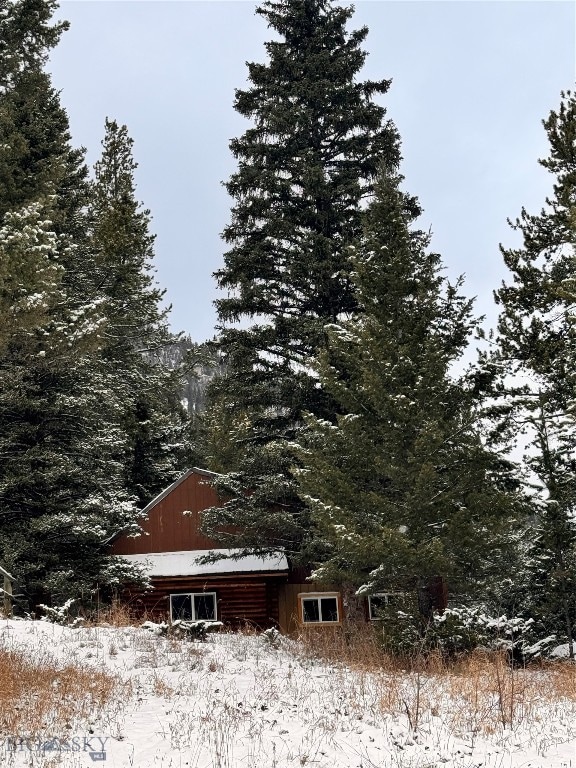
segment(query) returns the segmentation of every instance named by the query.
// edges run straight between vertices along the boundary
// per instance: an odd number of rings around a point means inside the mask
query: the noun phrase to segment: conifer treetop
[[[69,29],[69,23],[65,21],[51,23],[52,18],[58,7],[56,0],[0,0],[0,91],[9,86],[17,73],[32,69],[40,70],[47,61],[50,50],[56,46],[63,31]]]
[[[225,267],[215,274],[221,288],[234,291],[234,295],[216,302],[221,322],[236,322],[241,316],[275,318],[278,327],[287,323],[296,348],[302,338],[302,352],[313,350],[318,338],[308,339],[309,329],[299,327],[299,317],[335,319],[341,311],[353,311],[355,304],[340,249],[359,234],[361,201],[372,194],[373,182],[381,164],[395,169],[400,161],[398,134],[392,123],[385,120],[385,109],[372,100],[373,95],[386,93],[390,80],[356,82],[367,54],[359,48],[368,30],[349,32],[344,28],[353,11],[316,0],[292,2],[266,2],[257,10],[283,38],[265,44],[270,58],[265,64],[248,63],[250,87],[236,92],[235,110],[253,121],[253,126],[229,145],[240,164],[225,186],[235,201],[231,221],[222,235],[231,248],[225,255]],[[285,335],[279,327],[270,336]],[[267,344],[263,333],[260,343]]]

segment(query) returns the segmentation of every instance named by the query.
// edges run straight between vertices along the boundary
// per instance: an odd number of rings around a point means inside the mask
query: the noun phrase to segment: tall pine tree
[[[574,427],[576,344],[575,306],[576,202],[576,95],[566,91],[558,111],[553,111],[544,123],[550,145],[550,155],[539,163],[554,176],[553,193],[539,214],[531,215],[524,209],[512,226],[522,237],[522,246],[501,250],[513,280],[497,290],[496,298],[502,309],[498,323],[497,352],[492,360],[493,370],[500,373],[495,392],[505,399],[499,413],[505,415],[500,428],[523,436],[533,514],[526,557],[524,610],[539,620],[544,630],[558,632],[572,642],[576,619],[576,443]]]
[[[213,466],[221,466],[223,458],[232,464],[218,485],[230,500],[224,509],[205,517],[212,533],[223,523],[234,523],[243,533],[230,540],[255,548],[283,546],[294,553],[302,547],[308,525],[307,510],[298,497],[292,470],[294,457],[288,444],[300,428],[304,409],[329,418],[335,406],[310,372],[310,359],[326,344],[325,324],[358,311],[346,248],[360,236],[363,204],[372,195],[374,179],[381,165],[392,172],[400,162],[397,132],[373,97],[387,92],[389,81],[362,81],[357,79],[367,54],[361,47],[368,29],[346,30],[353,10],[325,0],[269,0],[256,10],[280,38],[267,43],[268,62],[248,64],[250,87],[236,92],[235,109],[254,124],[230,146],[239,166],[226,185],[234,200],[231,221],[222,234],[229,247],[221,270],[215,274],[220,288],[229,294],[216,303],[222,328],[219,342],[225,355],[226,373],[212,389],[216,421],[230,423],[231,435],[222,455],[212,456]]]
[[[122,463],[117,458],[126,438],[112,417],[118,402],[99,363],[104,320],[97,297],[85,277],[92,272],[85,207],[88,197],[87,172],[81,151],[71,148],[67,117],[43,67],[51,45],[55,45],[65,24],[49,24],[55,4],[47,0],[22,0],[1,3],[0,36],[3,47],[0,90],[0,249],[2,260],[0,295],[0,313],[6,322],[0,344],[0,558],[14,573],[33,605],[40,599],[60,599],[83,591],[88,595],[97,582],[104,583],[114,579],[112,563],[100,545],[109,534],[134,519],[135,505],[125,489]]]
[[[190,457],[188,423],[181,401],[183,382],[179,368],[171,369],[164,364],[165,348],[177,341],[170,333],[167,322],[168,309],[160,307],[164,293],[156,285],[153,272],[154,237],[149,231],[149,211],[142,209],[135,197],[134,172],[137,166],[132,155],[132,142],[126,127],[107,119],[101,159],[96,163],[90,210],[91,224],[91,245],[95,261],[91,276],[93,294],[101,297],[106,323],[101,351],[104,365],[120,400],[120,423],[128,437],[123,459],[126,487],[142,507],[186,468]]]
[[[328,344],[318,359],[319,384],[331,394],[340,411],[336,424],[314,416],[307,417],[311,429],[302,445],[304,467],[299,473],[303,493],[309,503],[321,550],[317,578],[377,591],[403,588],[437,574],[447,576],[458,591],[484,591],[515,500],[503,492],[508,467],[485,449],[479,433],[472,391],[452,377],[451,369],[461,356],[475,323],[469,302],[441,276],[440,257],[428,249],[428,236],[413,228],[414,215],[407,212],[405,196],[399,189],[400,178],[384,173],[379,180],[376,197],[368,210],[364,238],[349,254],[361,315],[327,326]]]

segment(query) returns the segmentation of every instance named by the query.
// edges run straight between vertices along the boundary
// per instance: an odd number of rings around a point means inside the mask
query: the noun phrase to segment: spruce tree
[[[220,288],[229,294],[216,302],[221,328],[219,342],[225,355],[226,373],[212,388],[213,403],[219,414],[228,414],[232,432],[223,454],[211,457],[216,467],[226,458],[229,474],[218,483],[230,500],[224,510],[205,517],[212,532],[224,522],[238,525],[237,543],[258,548],[283,546],[296,553],[302,546],[308,524],[307,511],[298,496],[292,470],[294,457],[288,443],[300,428],[304,409],[329,418],[335,406],[310,373],[310,359],[326,344],[325,324],[358,311],[346,249],[360,235],[363,205],[373,192],[373,181],[381,165],[391,172],[399,164],[398,132],[372,97],[386,93],[390,81],[362,81],[358,78],[367,54],[361,47],[368,29],[346,30],[353,11],[324,0],[269,0],[256,10],[280,38],[266,43],[267,63],[248,63],[249,87],[236,93],[235,109],[253,123],[243,136],[230,142],[239,167],[225,186],[234,200],[230,222],[222,235],[229,248],[224,257],[224,267],[215,274]]]
[[[2,60],[0,96],[0,247],[2,258],[0,297],[0,313],[5,321],[0,348],[0,559],[13,571],[33,606],[37,601],[90,593],[97,583],[108,583],[114,578],[112,564],[101,544],[112,532],[134,520],[135,505],[125,489],[122,464],[118,458],[126,437],[113,418],[119,403],[105,370],[99,365],[104,320],[99,301],[87,279],[93,268],[87,238],[86,205],[88,190],[82,152],[71,148],[67,116],[42,66],[65,24],[48,24],[55,5],[51,1],[23,0],[1,4],[1,38],[6,55]]]
[[[401,589],[434,575],[446,575],[458,591],[483,592],[493,567],[492,560],[513,507],[513,498],[502,492],[508,468],[484,447],[479,432],[471,388],[453,378],[451,369],[461,356],[475,323],[469,302],[441,274],[440,257],[428,249],[429,236],[413,228],[414,214],[408,212],[399,177],[384,173],[379,180],[376,197],[368,211],[364,236],[358,246],[350,250],[350,263],[362,314],[327,326],[328,344],[318,359],[319,384],[332,395],[341,412],[335,423],[309,415],[310,430],[301,448],[304,466],[299,472],[302,491],[308,501],[320,546],[316,578],[339,582],[373,591]]]
[[[524,610],[539,621],[543,630],[567,636],[573,656],[572,640],[576,618],[576,599],[574,589],[576,581],[576,447],[573,412],[576,395],[574,372],[576,361],[576,327],[574,322],[575,282],[574,256],[576,245],[576,98],[573,92],[562,93],[561,106],[543,122],[550,145],[550,155],[539,163],[554,176],[553,191],[540,212],[534,215],[523,209],[520,216],[510,226],[522,236],[522,246],[501,250],[512,279],[496,292],[496,301],[502,307],[498,323],[497,352],[490,361],[495,378],[495,393],[500,396],[498,429],[511,440],[521,434],[521,445],[525,449],[526,481],[533,510],[533,520],[529,533],[530,543],[526,552],[526,585]]]
[[[6,353],[10,344],[23,343],[34,329],[46,323],[50,309],[58,299],[59,284],[61,279],[61,266],[48,256],[55,251],[55,236],[41,219],[42,207],[34,203],[29,208],[7,214],[0,232],[0,358]]]
[[[101,306],[106,322],[101,352],[103,361],[122,403],[120,422],[127,435],[127,443],[123,458],[127,490],[137,497],[141,508],[186,468],[189,458],[187,419],[181,403],[183,384],[180,368],[168,368],[163,361],[167,347],[178,341],[170,334],[167,322],[168,310],[161,307],[164,292],[156,285],[153,274],[154,236],[149,231],[149,211],[142,209],[135,197],[134,172],[137,166],[132,155],[133,142],[125,127],[112,120],[106,120],[102,157],[96,164],[90,205],[91,245],[95,261],[91,277],[94,295],[101,296]]]
[[[122,467],[117,458],[125,436],[115,427],[111,417],[118,404],[109,382],[96,363],[102,320],[91,303],[79,308],[76,302],[69,303],[62,256],[70,245],[53,231],[50,207],[32,204],[22,211],[7,213],[0,234],[0,257],[3,263],[20,262],[20,277],[15,291],[2,291],[2,314],[9,317],[0,353],[0,506],[1,558],[14,572],[33,606],[38,600],[59,599],[84,592],[87,597],[98,581],[104,583],[112,576],[111,564],[100,544],[116,529],[133,521],[135,509],[122,484]]]
[[[0,0],[0,80],[2,91],[12,86],[15,80],[23,71],[38,70],[46,63],[49,51],[57,45],[61,35],[70,25],[65,21],[55,23],[52,18],[58,6],[56,0],[21,0],[17,2],[10,0]]]
[[[43,69],[51,49],[57,45],[61,35],[68,27],[68,21],[53,22],[51,18],[57,7],[55,0],[0,0],[0,137],[0,222],[7,211],[14,210],[52,195],[52,218],[58,234],[71,231],[76,222],[78,233],[83,229],[77,222],[82,206],[85,202],[87,170],[81,150],[72,148],[67,115],[60,105],[58,92],[52,87],[49,75]],[[55,194],[65,190],[67,194]]]

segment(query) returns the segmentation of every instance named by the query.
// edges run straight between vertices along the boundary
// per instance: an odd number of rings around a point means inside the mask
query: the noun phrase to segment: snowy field
[[[238,634],[214,634],[204,643],[165,639],[143,629],[103,627],[72,629],[37,621],[0,621],[0,651],[9,652],[13,660],[24,653],[27,663],[53,669],[67,665],[88,671],[86,687],[106,687],[104,671],[116,677],[113,696],[104,705],[54,721],[46,710],[31,723],[24,713],[34,712],[33,692],[18,695],[0,717],[0,766],[40,768],[91,766],[153,768],[283,768],[290,766],[381,768],[576,768],[576,685],[571,667],[562,664],[561,685],[553,670],[512,672],[503,666],[491,682],[482,678],[482,668],[466,682],[459,675],[355,671],[314,660],[295,642],[283,638],[277,647],[261,636]],[[66,683],[54,674],[55,701],[82,697],[66,691]]]

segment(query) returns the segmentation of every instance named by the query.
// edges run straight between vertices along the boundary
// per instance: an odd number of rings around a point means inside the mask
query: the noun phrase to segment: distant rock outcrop
[[[182,376],[184,383],[182,395],[183,402],[189,414],[192,419],[205,409],[206,389],[213,378],[222,374],[224,366],[221,354],[211,343],[198,343],[193,341],[190,336],[177,337],[161,351],[160,356],[163,363],[172,369],[181,368]]]

